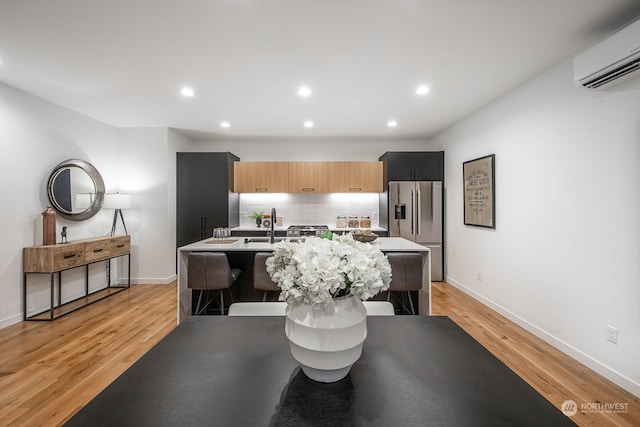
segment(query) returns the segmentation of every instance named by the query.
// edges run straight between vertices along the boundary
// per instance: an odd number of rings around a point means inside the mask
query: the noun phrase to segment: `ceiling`
[[[428,138],[519,85],[560,60],[574,54],[640,15],[640,2],[631,0],[186,0],[176,1],[136,0],[2,0],[0,6],[0,82],[118,127],[169,127],[188,130],[192,136],[209,139],[336,137],[349,138]],[[296,90],[305,83],[313,92],[307,99],[299,97]],[[429,85],[430,93],[420,97],[414,93],[419,84]],[[187,85],[196,93],[188,99],[178,92]],[[386,126],[390,119],[397,120],[396,128]],[[313,120],[314,127],[304,128],[305,120]],[[229,121],[230,127],[220,128],[221,121]]]

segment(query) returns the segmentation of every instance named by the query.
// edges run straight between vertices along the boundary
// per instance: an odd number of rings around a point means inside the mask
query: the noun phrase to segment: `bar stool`
[[[418,253],[391,252],[386,254],[392,270],[392,277],[386,300],[390,301],[391,292],[401,292],[401,302],[403,310],[406,310],[403,297],[405,292],[408,297],[411,314],[416,314],[414,308],[410,292],[419,290],[422,286],[422,255]]]
[[[266,269],[266,259],[274,255],[270,252],[259,252],[255,254],[253,269],[253,281],[255,289],[264,291],[263,302],[267,300],[267,296],[269,292],[280,291],[280,288],[271,279],[269,274]]]
[[[218,292],[220,296],[219,304],[221,314],[224,314],[224,290],[228,288],[232,303],[233,301],[233,296],[230,289],[233,284],[241,274],[242,270],[235,268],[230,268],[229,262],[226,254],[221,252],[194,252],[189,254],[188,259],[188,288],[200,291],[196,307],[195,314],[199,315],[204,312],[212,301],[216,299],[214,294],[213,298],[209,296],[209,292]],[[201,309],[200,307],[203,297],[206,293],[205,304]]]

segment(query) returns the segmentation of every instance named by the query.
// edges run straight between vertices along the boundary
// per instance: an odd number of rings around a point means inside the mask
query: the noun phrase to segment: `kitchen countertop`
[[[270,231],[270,228],[264,227],[257,227],[254,225],[243,225],[231,228],[230,231],[240,231],[245,232],[249,231],[264,232]],[[364,228],[339,228],[332,224],[325,224],[330,228],[328,229],[332,231],[339,234],[356,230]],[[285,225],[281,226],[275,226],[275,232],[286,232],[290,225]],[[387,232],[388,230],[381,227],[374,226],[372,227],[367,227],[374,232]]]
[[[249,252],[272,251],[275,246],[267,241],[262,241],[245,243],[245,239],[249,240],[254,239],[266,240],[265,236],[259,237],[233,237],[222,239],[216,239],[210,238],[178,248],[180,252],[202,251],[223,252]],[[429,252],[428,248],[400,237],[380,237],[370,244],[384,252]],[[309,240],[317,237],[305,237]]]

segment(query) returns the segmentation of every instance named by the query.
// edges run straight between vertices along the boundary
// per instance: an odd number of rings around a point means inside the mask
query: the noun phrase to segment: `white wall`
[[[0,247],[0,327],[22,320],[22,247],[42,244],[42,212],[48,204],[45,186],[49,175],[55,165],[64,160],[74,158],[87,160],[105,175],[105,182],[116,160],[117,130],[110,126],[97,122],[4,85],[0,84],[0,179],[2,183],[2,208],[0,212],[0,222],[2,229],[2,243]],[[58,230],[67,225],[69,240],[105,235],[111,230],[111,218],[108,213],[103,211],[90,220],[82,222],[71,222],[57,217]],[[35,280],[30,302],[38,306],[47,301],[47,288],[43,288],[41,283]]]
[[[176,261],[175,238],[175,156],[172,145],[177,143],[172,132],[165,128],[119,128],[120,145],[117,166],[117,176],[113,177],[119,191],[131,194],[132,208],[123,212],[132,240],[132,283],[168,283],[175,279],[175,265]],[[169,131],[173,138],[169,143]]]
[[[444,146],[446,153],[447,280],[635,394],[640,395],[640,210],[640,89],[638,84],[608,92],[587,93],[576,88],[572,80],[572,61],[568,59],[434,138],[432,142]],[[463,225],[462,162],[493,153],[496,157],[496,230],[476,228]],[[616,345],[606,340],[606,325],[618,327],[620,342]],[[477,272],[482,273],[482,281],[477,280]]]
[[[46,182],[51,171],[57,163],[70,158],[79,158],[90,162],[101,172],[107,192],[131,193],[132,208],[123,211],[128,231],[132,238],[132,283],[167,283],[175,278],[175,152],[189,144],[183,136],[165,128],[123,129],[116,128],[42,100],[0,83],[0,178],[5,184],[2,190],[3,208],[0,212],[3,240],[0,250],[0,328],[22,320],[22,247],[42,244],[42,212],[49,203],[46,194]],[[69,240],[108,235],[111,229],[113,210],[104,209],[91,219],[81,222],[73,222],[57,217],[57,229],[67,225]],[[29,279],[28,305],[30,312],[48,307],[49,299],[48,277],[31,275]],[[82,272],[77,269],[64,274],[63,301],[80,295],[83,289]],[[118,221],[117,235],[125,232]],[[99,283],[101,273],[97,267],[96,275]]]

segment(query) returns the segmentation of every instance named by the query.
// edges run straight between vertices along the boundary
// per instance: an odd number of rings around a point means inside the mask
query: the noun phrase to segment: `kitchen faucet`
[[[270,229],[271,227],[270,243],[273,244],[275,243],[275,230],[276,214],[276,210],[274,206],[271,210],[271,220]]]

